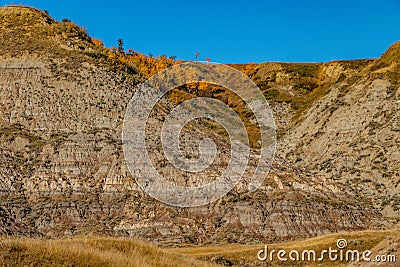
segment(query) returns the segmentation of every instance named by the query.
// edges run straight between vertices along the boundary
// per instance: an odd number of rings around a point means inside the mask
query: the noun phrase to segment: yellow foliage
[[[257,64],[255,64],[252,62],[250,62],[250,63],[246,65],[246,66],[242,71],[245,75],[251,77],[255,74],[257,66]]]
[[[96,39],[92,37],[91,40],[94,45],[95,43],[95,45],[100,47],[104,47],[104,44],[101,40],[97,39]]]
[[[160,71],[173,65],[182,62],[180,61],[175,62],[172,58],[168,58],[168,57],[164,55],[155,57],[149,57],[144,54],[136,52],[132,49],[128,49],[128,54],[123,53],[119,53],[112,49],[109,49],[108,56],[111,59],[117,59],[121,62],[127,65],[132,66],[139,70],[140,73],[147,78],[151,77],[151,76]]]

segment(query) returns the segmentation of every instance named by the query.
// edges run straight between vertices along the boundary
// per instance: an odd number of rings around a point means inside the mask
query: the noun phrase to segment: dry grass
[[[77,238],[55,240],[35,239],[9,239],[5,238],[1,239],[0,266],[141,266],[183,266],[215,266],[213,264],[190,258],[178,255],[172,252],[163,251],[154,245],[140,241],[128,239],[105,237],[81,237]]]
[[[383,62],[390,64],[397,61],[400,61],[400,41],[398,41],[390,46],[390,48],[382,55],[380,60]]]
[[[160,248],[149,243],[128,238],[106,237],[75,237],[67,239],[40,239],[18,238],[0,238],[0,266],[142,266],[172,266],[176,267],[185,266],[222,266],[217,264],[239,266],[303,266],[305,262],[277,262],[276,257],[273,262],[262,262],[257,259],[257,252],[265,246],[260,244],[256,245],[230,244],[211,246],[195,246],[183,248]],[[268,245],[269,251],[282,249],[286,251],[295,250],[299,251],[312,249],[319,253],[323,249],[336,248],[336,241],[340,238],[346,239],[348,243],[347,249],[368,250],[374,250],[384,240],[392,242],[399,242],[400,230],[373,230],[355,232],[331,234],[302,240]],[[307,266],[337,266],[338,262],[325,261],[321,262],[307,262]]]
[[[383,240],[400,235],[400,230],[377,230],[375,231],[369,230],[356,232],[330,234],[307,239],[300,241],[295,241],[268,245],[269,251],[283,249],[286,251],[296,250],[300,251],[313,249],[318,253],[324,249],[328,249],[329,247],[336,248],[336,241],[341,238],[347,239],[348,243],[347,249],[356,249],[360,251],[371,249]],[[289,261],[284,263],[276,261],[276,257],[274,262],[262,262],[257,259],[257,252],[265,247],[262,245],[250,245],[230,244],[228,245],[201,247],[180,248],[168,249],[166,251],[195,258],[202,260],[209,261],[213,259],[223,259],[237,266],[303,266],[305,262],[295,262]],[[308,262],[308,266],[333,266],[337,266],[338,263],[326,261],[316,263]]]

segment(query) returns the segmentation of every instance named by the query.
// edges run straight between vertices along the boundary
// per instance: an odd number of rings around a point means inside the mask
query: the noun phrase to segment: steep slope
[[[400,42],[397,42],[390,46],[390,47],[381,57],[379,61],[379,63],[381,66],[385,64],[390,65],[390,64],[397,65],[400,61]]]
[[[279,137],[283,136],[287,130],[293,127],[292,122],[297,122],[301,116],[303,112],[310,108],[314,102],[327,94],[333,86],[347,78],[357,80],[360,74],[373,64],[373,60],[366,59],[364,60],[336,61],[325,63],[269,63],[241,65],[232,65],[253,79],[263,92],[277,115],[276,120],[279,132]]]
[[[25,7],[2,7],[0,11],[0,115],[0,170],[1,184],[0,207],[10,214],[15,214],[15,221],[48,236],[58,236],[95,233],[115,235],[132,235],[152,241],[174,243],[261,242],[267,235],[270,240],[285,240],[331,232],[379,227],[388,225],[379,212],[370,207],[345,184],[309,172],[300,166],[295,168],[281,157],[276,159],[263,187],[254,193],[245,193],[241,184],[220,201],[199,208],[185,209],[167,206],[145,195],[138,187],[126,167],[122,151],[121,130],[125,107],[135,91],[135,86],[143,80],[142,75],[135,67],[120,60],[118,55],[93,43],[84,30],[72,23],[55,21],[40,11]],[[292,103],[278,101],[273,109],[285,132],[297,107],[291,107]],[[284,77],[274,84],[280,88],[286,84],[285,79],[300,81],[309,79],[299,75],[298,65],[285,65]],[[198,140],[198,135],[211,136],[210,130],[202,124],[182,132],[187,139]],[[165,98],[155,112],[154,123],[162,124],[164,114],[173,108],[174,104]],[[153,160],[160,170],[165,169],[162,151],[154,143]],[[223,147],[227,145],[225,140],[217,137],[217,143]],[[178,184],[186,178],[182,176],[176,176]],[[268,75],[260,73],[258,83]],[[292,94],[293,101],[303,96]],[[227,160],[228,155],[222,153],[221,160]],[[210,172],[219,172],[218,167]],[[286,69],[296,68],[291,72]]]
[[[382,210],[385,215],[397,217],[400,213],[400,176],[399,172],[400,164],[399,144],[400,103],[399,92],[400,78],[399,43],[396,43],[376,61],[360,74],[358,79],[347,78],[332,87],[329,93],[313,105],[303,116],[298,126],[290,130],[281,143],[281,155],[299,166],[304,166],[321,174],[328,178],[346,183],[359,194],[370,199],[372,205]]]

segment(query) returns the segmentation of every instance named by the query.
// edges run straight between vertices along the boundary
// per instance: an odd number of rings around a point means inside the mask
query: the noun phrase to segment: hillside
[[[374,199],[396,196],[398,187],[392,185],[397,176],[389,172],[398,166],[395,158],[386,166],[389,189],[376,192],[372,199],[342,177],[328,173],[315,164],[326,159],[321,155],[318,159],[310,152],[319,151],[329,142],[336,146],[334,135],[314,134],[319,128],[336,126],[317,112],[320,106],[325,114],[349,108],[336,93],[341,87],[353,93],[353,87],[363,91],[377,76],[383,76],[371,88],[380,89],[390,85],[398,73],[396,57],[390,53],[386,65],[381,65],[382,60],[341,61],[317,64],[266,63],[258,65],[234,65],[252,78],[260,87],[271,103],[279,133],[278,155],[263,186],[254,193],[247,193],[242,183],[221,200],[199,208],[177,208],[165,205],[147,196],[139,189],[124,162],[121,140],[122,122],[126,106],[135,91],[135,86],[156,71],[177,63],[166,57],[148,58],[136,52],[121,54],[103,47],[89,37],[84,29],[71,22],[57,22],[41,11],[25,7],[12,6],[0,8],[0,207],[5,215],[0,227],[7,235],[61,237],[70,235],[99,234],[136,237],[164,244],[210,244],[231,242],[260,243],[268,236],[270,241],[290,240],[336,232],[390,227],[395,221],[384,217],[381,212],[382,205]],[[163,99],[154,114],[154,129],[160,128],[164,118],[184,94],[197,95],[199,88],[182,88],[175,96]],[[184,138],[195,141],[203,137],[213,138],[219,147],[227,148],[227,140],[203,123],[183,131]],[[221,170],[216,166],[203,176],[172,175],[176,183],[198,184]],[[168,173],[173,167],[165,164],[166,159],[154,137],[151,157],[156,166]],[[335,155],[334,160],[348,162],[344,157],[348,153],[358,157],[364,150],[358,142],[359,148]],[[221,153],[219,158],[221,166],[228,160],[229,153]],[[244,116],[246,110],[238,104],[237,111]],[[374,142],[376,135],[360,136]],[[309,140],[315,136],[316,143],[311,148]],[[371,188],[371,183],[364,181],[362,185]],[[255,164],[251,162],[247,179]],[[392,137],[392,149],[398,147]],[[223,91],[216,98],[227,97]],[[346,111],[339,115],[347,119]],[[321,126],[314,121],[319,117]],[[361,99],[364,103],[369,104],[368,99]],[[215,88],[205,88],[212,92]]]
[[[347,78],[332,87],[327,95],[318,101],[302,116],[301,120],[282,140],[281,156],[291,160],[295,165],[302,166],[319,173],[328,178],[346,183],[358,194],[367,197],[372,205],[377,207],[387,216],[398,217],[400,213],[400,198],[399,149],[399,116],[400,107],[399,103],[400,67],[398,43],[396,43],[379,59],[370,64],[365,70],[359,73],[357,79]]]

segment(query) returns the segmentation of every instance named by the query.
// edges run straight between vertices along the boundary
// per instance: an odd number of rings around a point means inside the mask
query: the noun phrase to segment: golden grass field
[[[272,262],[267,261],[262,264],[257,258],[257,253],[264,245],[251,245],[231,244],[227,245],[203,247],[180,248],[166,249],[166,251],[207,261],[214,258],[224,259],[233,263],[237,266],[343,266],[344,263],[332,262],[327,260],[320,262],[307,262],[307,265],[304,265],[304,262],[279,262],[276,260]],[[273,249],[277,250],[282,249],[289,251],[294,249],[299,251],[307,249],[308,250],[312,249],[318,252],[329,247],[336,248],[336,241],[341,238],[348,240],[348,249],[356,249],[360,251],[367,250],[371,250],[375,253],[374,248],[381,242],[385,240],[391,240],[391,244],[396,244],[398,248],[400,245],[400,230],[395,230],[391,230],[371,231],[373,230],[355,232],[330,234],[306,239],[301,241],[296,241],[273,244],[268,244],[269,251]],[[387,247],[387,254],[399,253],[400,251],[394,251],[391,247]],[[385,255],[384,248],[378,252]],[[400,262],[399,265],[392,266],[400,266]]]
[[[175,266],[179,267],[196,266],[216,266],[216,265],[187,257],[178,255],[171,252],[164,251],[154,245],[137,240],[107,237],[76,237],[68,239],[53,240],[39,239],[14,239],[1,238],[0,266],[105,266],[161,266],[170,267]]]
[[[255,245],[229,244],[213,246],[191,246],[183,248],[161,248],[149,243],[129,238],[107,237],[75,237],[64,239],[46,239],[12,238],[2,237],[1,241],[0,262],[1,266],[175,266],[219,266],[224,265],[245,266],[345,266],[345,263],[337,263],[326,261],[316,263],[310,262],[305,265],[301,262],[262,262],[257,259],[257,252],[265,246],[261,244]],[[288,251],[294,249],[300,250],[313,249],[318,252],[329,247],[336,248],[336,239],[343,238],[348,241],[348,249],[356,249],[360,251],[369,249],[376,253],[398,255],[400,244],[400,230],[379,230],[375,231],[366,231],[330,234],[298,241],[273,244],[269,244],[269,249],[284,249]],[[378,246],[384,242],[386,247]],[[381,266],[397,266],[387,264]]]

